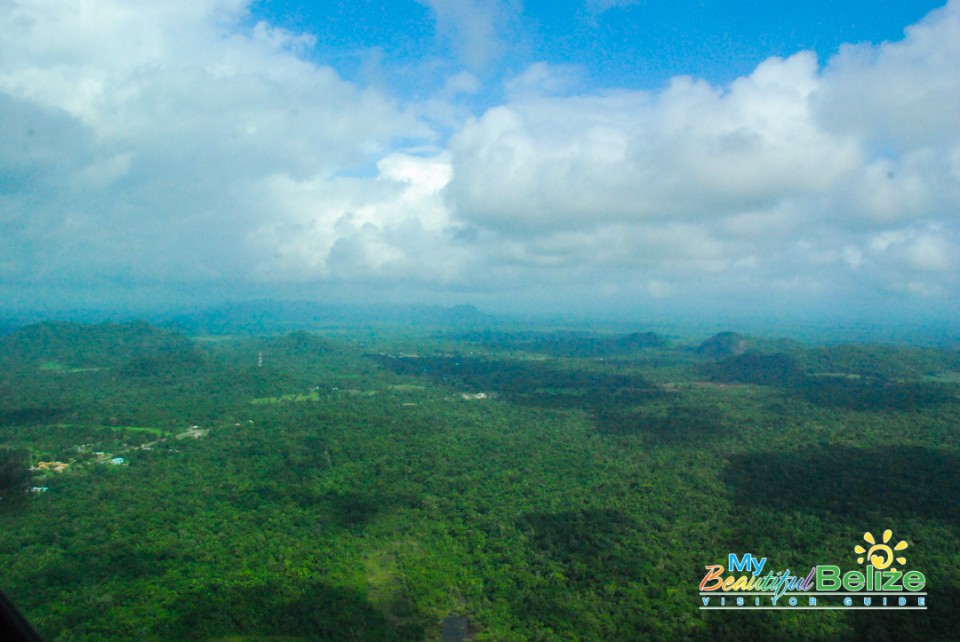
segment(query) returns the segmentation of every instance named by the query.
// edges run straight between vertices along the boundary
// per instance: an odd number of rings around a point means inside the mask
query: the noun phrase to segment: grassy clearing
[[[425,390],[426,386],[422,385],[408,384],[394,384],[387,387],[389,390],[398,391],[418,391]]]
[[[104,370],[106,368],[98,367],[74,368],[68,367],[56,361],[49,361],[40,365],[39,369],[46,372],[65,373],[72,373],[91,372]]]
[[[117,426],[95,425],[65,424],[56,424],[57,427],[69,429],[74,428],[92,428],[98,430],[125,431],[146,433],[154,435],[158,437],[163,437],[171,434],[170,432],[159,428],[138,426]]]
[[[288,394],[272,397],[267,397],[255,398],[250,402],[254,404],[275,404],[289,402],[318,402],[322,399],[318,391],[312,391],[308,393],[296,393]]]
[[[307,393],[294,393],[270,397],[261,397],[252,399],[250,403],[257,404],[270,404],[289,403],[318,402],[325,399],[335,399],[341,396],[361,396],[372,397],[381,393],[377,390],[363,390],[350,388],[348,389],[334,389],[330,392],[321,393],[317,391],[311,391]],[[395,388],[391,386],[389,389],[410,390],[424,388],[421,386],[402,386]]]
[[[934,375],[928,375],[923,378],[926,381],[941,383],[960,383],[960,372],[945,372]]]

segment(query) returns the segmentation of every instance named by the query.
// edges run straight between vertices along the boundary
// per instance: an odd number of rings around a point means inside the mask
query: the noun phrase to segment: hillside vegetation
[[[792,342],[765,342],[730,333],[688,346],[642,330],[625,334],[478,331],[420,335],[373,329],[324,335],[301,331],[273,336],[205,339],[137,323],[88,326],[50,322],[21,328],[0,338],[0,585],[49,642],[115,640],[460,640],[451,619],[462,616],[475,640],[957,640],[960,605],[960,366],[956,351],[873,345],[808,347]],[[697,587],[707,564],[725,564],[729,553],[764,555],[776,570],[834,563],[856,568],[854,545],[886,528],[908,541],[908,566],[925,572],[930,608],[923,611],[701,611]]]

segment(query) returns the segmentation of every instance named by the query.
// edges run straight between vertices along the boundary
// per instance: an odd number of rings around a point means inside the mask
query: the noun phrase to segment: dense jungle
[[[6,328],[0,344],[0,588],[49,642],[116,640],[394,640],[398,641],[669,640],[960,640],[960,353],[955,348],[867,343],[814,343],[725,332],[691,339],[646,331],[614,332],[546,328],[420,328],[374,324],[269,334],[207,334],[137,322],[83,324],[50,321]],[[726,564],[729,553],[763,555],[773,569],[807,569],[823,562],[857,569],[854,545],[886,529],[907,542],[906,567],[926,574],[927,610],[703,610],[698,588],[708,564]]]

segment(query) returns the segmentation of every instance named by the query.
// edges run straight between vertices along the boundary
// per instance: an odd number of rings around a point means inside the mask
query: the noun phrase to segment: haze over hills
[[[642,342],[655,339],[643,335],[650,332],[661,337],[676,337],[688,342],[703,341],[704,336],[719,335],[712,343],[700,347],[704,354],[731,352],[743,337],[729,328],[739,328],[750,345],[762,343],[768,351],[779,341],[784,348],[792,339],[814,344],[885,342],[938,346],[960,346],[960,322],[955,318],[940,320],[865,319],[840,321],[828,318],[784,317],[769,319],[719,313],[715,318],[708,315],[666,314],[652,310],[630,314],[528,313],[491,313],[468,303],[451,306],[407,304],[345,304],[299,300],[260,299],[210,306],[171,309],[163,306],[136,309],[112,308],[75,310],[5,309],[0,304],[0,336],[20,327],[41,321],[69,321],[81,323],[127,323],[142,319],[164,328],[193,335],[252,335],[289,332],[293,330],[346,329],[364,326],[392,326],[480,333],[471,336],[482,341],[510,341],[521,347],[528,327],[549,327],[570,333],[570,337],[594,332],[623,335],[619,341]],[[631,339],[624,336],[636,332],[637,328],[644,329]]]
[[[304,301],[260,300],[224,305],[182,314],[161,316],[156,320],[162,325],[181,329],[192,334],[260,334],[285,332],[296,329],[315,329],[334,326],[346,327],[367,324],[399,324],[420,327],[475,327],[496,324],[495,318],[480,311],[472,305],[443,306],[435,305],[351,305],[320,303]]]
[[[57,363],[65,367],[78,368],[90,366],[114,366],[134,358],[166,352],[179,352],[190,348],[191,342],[181,334],[164,330],[143,321],[135,321],[116,324],[106,323],[95,325],[85,325],[61,321],[47,321],[12,330],[7,337],[0,339],[0,359],[7,363],[16,363],[29,366],[39,366],[45,363]]]

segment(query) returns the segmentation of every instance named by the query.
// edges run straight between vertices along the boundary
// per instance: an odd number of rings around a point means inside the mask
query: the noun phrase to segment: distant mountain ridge
[[[62,321],[44,321],[19,328],[8,335],[0,338],[0,361],[12,365],[16,364],[37,366],[45,364],[74,368],[114,366],[136,359],[166,353],[190,351],[193,344],[188,338],[178,333],[156,327],[144,321],[136,321],[121,323],[104,323],[88,325]]]
[[[463,340],[479,343],[489,347],[513,350],[545,353],[556,356],[583,357],[600,357],[620,355],[648,348],[667,346],[668,340],[664,337],[652,332],[636,332],[625,334],[607,336],[568,331],[544,332],[533,331],[523,332],[501,332],[487,329],[483,331],[466,333],[458,337]]]
[[[753,346],[753,342],[744,335],[730,331],[725,331],[714,335],[700,344],[695,350],[696,354],[709,358],[722,358],[734,356],[740,356],[746,353],[748,349]]]

